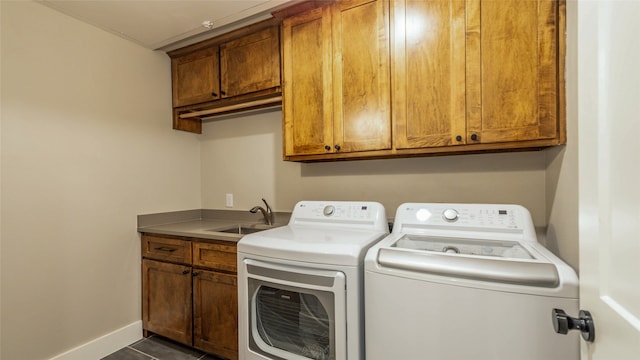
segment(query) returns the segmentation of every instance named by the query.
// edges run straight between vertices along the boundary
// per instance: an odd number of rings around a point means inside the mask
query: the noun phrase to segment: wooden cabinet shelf
[[[356,1],[329,3],[310,1],[297,6],[303,12],[283,11],[284,160],[315,161],[417,156],[538,149],[566,143],[564,103],[565,6],[563,1],[543,0],[520,1],[469,0],[465,2],[450,0],[417,1],[405,0]]]
[[[186,238],[142,233],[142,300],[143,328],[146,336],[151,332],[228,359],[238,359],[237,287],[236,244],[223,241],[206,242],[193,238]]]
[[[173,102],[173,128],[180,130],[201,133],[202,115],[223,114],[279,104],[281,93],[280,56],[280,28],[278,19],[271,19],[198,43],[167,53],[171,57]],[[263,99],[278,99],[270,102],[255,102]],[[196,112],[200,115],[192,116]]]

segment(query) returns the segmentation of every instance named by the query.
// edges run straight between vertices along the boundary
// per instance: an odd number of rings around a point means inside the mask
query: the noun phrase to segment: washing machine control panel
[[[457,210],[450,208],[443,210],[442,215],[442,216],[446,221],[453,222],[458,220],[459,218],[459,214]]]
[[[524,207],[517,205],[479,204],[415,204],[409,203],[401,205],[396,214],[395,223],[399,225],[416,225],[424,228],[453,229],[474,229],[492,231],[519,231],[527,227],[532,227],[529,213]]]

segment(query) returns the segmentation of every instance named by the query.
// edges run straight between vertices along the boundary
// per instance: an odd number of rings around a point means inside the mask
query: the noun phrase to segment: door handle
[[[593,319],[589,311],[583,310],[579,310],[579,318],[574,318],[567,315],[563,309],[552,309],[552,321],[555,332],[559,334],[566,334],[571,330],[580,330],[583,339],[588,342],[593,342],[595,339],[595,327]]]

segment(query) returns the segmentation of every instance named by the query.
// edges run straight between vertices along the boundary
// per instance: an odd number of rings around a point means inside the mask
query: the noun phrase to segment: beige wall
[[[48,358],[141,319],[140,288],[140,245],[136,229],[136,214],[201,207],[199,144],[196,135],[171,130],[171,105],[169,61],[165,54],[154,52],[72,19],[37,3],[1,1],[2,69],[1,173],[2,177],[1,230],[2,358],[27,360]]]
[[[566,146],[546,150],[547,160],[546,183],[546,208],[548,222],[547,235],[547,246],[577,270],[579,266],[578,211],[578,124],[577,97],[578,93],[577,72],[577,1],[567,1],[567,56],[566,60],[567,126],[568,140]]]
[[[277,211],[290,211],[298,200],[369,200],[381,202],[386,208],[388,217],[394,217],[396,208],[403,202],[470,202],[513,203],[525,205],[532,212],[536,226],[546,226],[545,196],[545,152],[535,152],[452,156],[421,158],[353,161],[305,164],[282,161],[281,132],[281,110],[233,117],[206,123],[201,140],[202,162],[203,207],[221,209],[225,207],[225,193],[233,193],[235,198],[235,209],[248,209],[260,203],[260,198],[265,197]]]

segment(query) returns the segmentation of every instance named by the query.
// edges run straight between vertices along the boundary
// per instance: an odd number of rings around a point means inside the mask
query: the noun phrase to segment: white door
[[[595,321],[595,342],[590,344],[582,343],[582,359],[640,359],[640,39],[640,0],[578,1],[578,35],[579,171],[579,212],[581,308],[590,311]]]

